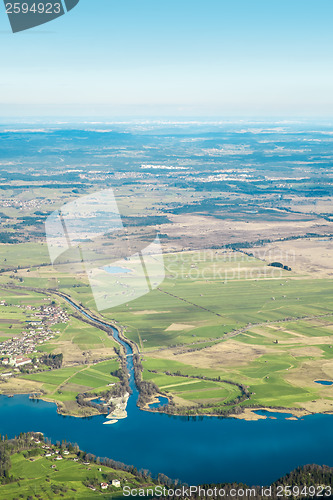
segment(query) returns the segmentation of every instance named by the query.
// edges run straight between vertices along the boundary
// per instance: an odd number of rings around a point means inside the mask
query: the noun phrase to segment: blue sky
[[[194,0],[80,0],[78,6],[64,16],[41,27],[16,34],[11,33],[3,2],[0,6],[0,33],[1,47],[0,72],[0,111],[3,116],[38,115],[108,117],[136,116],[330,116],[333,111],[333,0],[208,0],[204,1]]]

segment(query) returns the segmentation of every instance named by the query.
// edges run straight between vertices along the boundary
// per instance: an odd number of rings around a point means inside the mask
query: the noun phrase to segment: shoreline
[[[30,400],[43,401],[49,403],[55,404],[57,408],[57,413],[60,415],[73,417],[78,418],[88,418],[94,416],[107,415],[99,412],[93,408],[89,407],[83,407],[89,409],[90,409],[87,415],[80,415],[73,412],[66,411],[63,402],[60,402],[51,398],[46,395],[35,397],[31,397],[35,393],[23,392],[15,392],[11,391],[10,393],[2,392],[1,391],[0,396],[5,396],[11,398],[17,396],[23,395],[24,396],[28,396]]]
[[[140,410],[152,413],[158,413],[178,417],[207,417],[222,418],[235,419],[249,421],[255,421],[267,419],[275,419],[274,414],[279,413],[291,415],[285,418],[285,420],[297,420],[305,416],[326,414],[329,415],[333,415],[333,411],[321,411],[315,412],[301,408],[298,409],[294,408],[274,408],[262,406],[259,406],[255,408],[248,407],[244,407],[242,413],[231,413],[228,415],[222,415],[211,413],[190,414],[192,415],[177,413],[168,413],[150,408],[150,405],[158,402],[160,397],[169,397],[164,394],[158,393],[149,401],[143,405],[139,406]],[[262,411],[267,412],[267,415],[261,415],[254,412]],[[272,416],[269,415],[271,412]]]
[[[150,405],[157,403],[159,403],[159,398],[167,398],[169,402],[170,397],[166,396],[165,394],[157,393],[156,395],[152,397],[149,401],[144,404],[145,405],[138,406],[140,410],[152,412],[150,413],[156,413],[151,407],[150,409]],[[158,412],[161,413],[165,413],[163,412]]]
[[[333,415],[333,411],[324,411],[312,412],[308,410],[300,408],[301,409],[279,408],[275,409],[262,406],[255,408],[244,408],[243,412],[239,414],[221,415],[209,413],[205,414],[195,414],[191,415],[181,414],[169,414],[162,411],[155,411],[149,408],[149,405],[156,403],[160,397],[167,397],[159,393],[143,406],[139,406],[140,410],[152,413],[159,413],[177,417],[208,417],[254,421],[268,419],[275,419],[274,414],[279,413],[285,413],[291,415],[284,420],[296,420],[300,418],[312,415]],[[13,397],[21,395],[29,396],[29,399],[41,400],[45,402],[55,404],[57,407],[57,414],[67,416],[78,418],[87,418],[104,415],[106,419],[107,414],[96,412],[98,411],[91,408],[88,415],[80,415],[70,412],[63,411],[63,403],[48,397],[47,395],[39,397],[32,398],[32,393],[23,392],[9,393],[2,392],[0,396]],[[257,411],[263,411],[267,412],[267,415],[261,415],[254,413]],[[271,412],[272,416],[269,415]]]
[[[308,416],[315,413],[303,409],[295,410],[297,409],[283,408],[276,409],[268,408],[263,406],[256,408],[245,408],[243,413],[236,415],[230,415],[230,418],[234,418],[236,419],[250,421],[254,421],[266,419],[275,419],[274,414],[279,413],[285,413],[290,415],[289,417],[285,417],[285,420],[296,420],[305,416]],[[254,412],[263,411],[268,412],[268,415],[261,415]],[[318,414],[322,414],[322,412],[318,412]],[[269,415],[270,412],[272,416]]]

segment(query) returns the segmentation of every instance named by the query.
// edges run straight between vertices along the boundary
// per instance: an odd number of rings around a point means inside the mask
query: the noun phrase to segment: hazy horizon
[[[333,16],[333,3],[323,0],[320,5],[304,0],[269,2],[262,0],[230,2],[215,0],[203,3],[199,0],[177,2],[172,0],[166,4],[145,0],[139,3],[134,0],[120,2],[81,0],[71,12],[43,26],[15,34],[11,32],[4,5],[0,3],[0,32],[2,44],[0,112],[2,116],[93,116],[97,117],[122,116],[269,116],[292,117],[331,116],[333,112],[333,80],[331,20]]]

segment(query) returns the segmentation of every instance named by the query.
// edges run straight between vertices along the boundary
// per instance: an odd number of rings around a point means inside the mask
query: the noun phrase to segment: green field
[[[70,342],[77,345],[82,350],[92,349],[109,348],[117,347],[118,344],[112,339],[112,337],[105,332],[94,327],[75,318],[72,318],[69,324],[63,327],[63,331],[57,339],[59,343],[64,342]]]
[[[238,397],[241,393],[237,386],[216,381],[208,380],[200,380],[199,376],[209,377],[214,378],[220,376],[212,370],[204,370],[198,371],[193,367],[173,361],[165,360],[156,360],[152,358],[143,362],[144,369],[143,376],[144,380],[148,380],[154,382],[159,388],[162,393],[168,396],[176,396],[185,402],[196,404],[200,403],[208,406],[226,404]],[[180,375],[167,375],[171,372],[177,373]],[[159,370],[159,374],[154,372]],[[181,376],[180,374],[188,376]]]
[[[45,392],[47,396],[57,401],[65,401],[74,400],[78,392],[87,392],[92,391],[98,393],[106,390],[108,385],[119,382],[119,379],[109,374],[119,368],[119,363],[118,359],[114,359],[96,364],[89,367],[84,367],[80,366],[63,368],[55,370],[38,373],[23,375],[19,377],[23,379],[35,381],[41,383],[41,389]]]
[[[326,388],[314,383],[316,379],[330,380],[332,376],[329,365],[333,355],[333,316],[333,285],[330,279],[316,279],[267,266],[265,262],[237,252],[211,251],[208,252],[184,252],[165,255],[166,277],[159,288],[140,298],[102,313],[107,320],[115,320],[125,327],[125,335],[135,341],[145,358],[143,375],[146,380],[152,380],[160,389],[188,403],[226,402],[235,398],[238,389],[231,385],[224,386],[221,381],[207,380],[207,386],[192,384],[173,384],[177,378],[167,374],[176,372],[193,377],[204,376],[246,385],[251,393],[251,400],[241,403],[272,406],[304,407],[315,400],[319,412],[325,402],[333,407],[333,398]],[[14,278],[8,272],[2,275],[1,280],[17,283],[17,277],[23,277],[23,285],[46,287],[49,282],[92,310],[96,308],[92,294],[84,275],[71,276],[63,271],[59,273],[46,266],[27,270],[19,270]],[[40,347],[50,353],[62,343],[70,342],[80,352],[113,349],[114,341],[106,334],[72,318],[70,324],[62,330],[54,343]],[[108,381],[93,367],[75,372],[69,377],[62,377],[59,398],[65,398],[79,387],[101,390]],[[56,384],[50,383],[47,379],[40,378],[49,392],[55,386],[55,394],[60,390]]]
[[[8,245],[0,244],[0,268],[11,268],[15,269],[19,266],[22,268],[27,268],[33,266],[37,266],[50,263],[50,260],[46,243],[19,243],[21,244],[10,245],[10,248]]]
[[[10,474],[15,481],[6,485],[0,485],[0,498],[8,500],[36,498],[47,499],[59,499],[84,500],[90,498],[119,498],[119,489],[110,485],[107,491],[101,491],[100,486],[101,482],[109,481],[113,478],[130,485],[134,488],[140,486],[140,481],[130,473],[113,469],[93,462],[85,466],[82,460],[75,462],[72,458],[77,456],[72,453],[60,461],[55,461],[53,457],[45,458],[43,450],[39,448],[39,453],[31,459],[24,456],[25,452],[11,455],[11,465]],[[96,484],[96,492],[86,486],[90,483]],[[56,464],[56,468],[52,468],[52,464]]]

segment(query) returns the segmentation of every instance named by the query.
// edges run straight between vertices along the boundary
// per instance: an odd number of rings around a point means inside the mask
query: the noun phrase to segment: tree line
[[[207,484],[200,485],[201,488],[207,492],[212,492],[216,489],[217,494],[207,494],[204,498],[208,500],[244,500],[244,498],[250,498],[254,500],[277,500],[281,498],[288,498],[292,499],[299,498],[303,500],[312,500],[322,498],[332,498],[332,495],[326,494],[330,492],[324,487],[333,487],[333,468],[327,466],[311,465],[307,465],[297,468],[271,484],[265,487],[251,486],[241,483],[229,483]],[[184,500],[189,497],[176,496],[169,495],[160,497],[163,500]],[[191,500],[202,500],[202,496],[200,492],[191,494]],[[297,492],[303,490],[303,494],[297,494]],[[280,494],[286,490],[286,495]],[[291,494],[287,494],[290,490]]]

